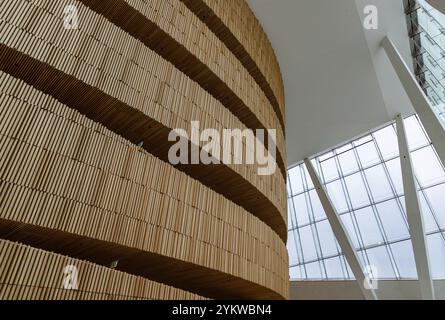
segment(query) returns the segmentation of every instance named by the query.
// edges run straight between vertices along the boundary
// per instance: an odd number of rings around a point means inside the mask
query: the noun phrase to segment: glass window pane
[[[315,189],[309,192],[310,197],[311,201],[311,205],[313,210],[313,217],[314,221],[318,221],[322,219],[325,219],[326,217],[324,210],[320,201],[317,193]]]
[[[403,185],[403,181],[400,162],[400,158],[396,158],[396,159],[386,162],[385,164],[388,170],[392,183],[395,188],[397,195],[403,195],[404,193]]]
[[[347,190],[350,196],[353,208],[361,207],[370,204],[370,202],[367,191],[362,178],[361,173],[356,174],[352,175],[345,178],[345,182],[347,187]]]
[[[378,223],[374,215],[373,211],[371,207],[366,208],[362,209],[355,212],[355,215],[364,244],[366,246],[377,244],[383,242],[383,238],[380,230],[379,229]]]
[[[419,198],[421,209],[423,220],[424,227],[427,233],[428,232],[433,232],[438,230],[438,226],[436,222],[425,198],[421,191],[420,193],[419,191]]]
[[[366,170],[365,169],[365,173],[370,190],[371,188],[371,193],[373,197],[374,201],[380,201],[388,199],[395,196],[392,190],[387,176],[382,165],[378,165]]]
[[[404,120],[404,122],[406,130],[406,134],[410,150],[412,150],[429,144],[429,141],[426,136],[419,122],[415,116],[412,116]]]
[[[353,225],[353,222],[351,218],[351,214],[349,213],[345,213],[347,214],[343,214],[340,216],[343,223],[356,249],[359,247],[359,243],[357,235]]]
[[[287,200],[288,204],[288,219],[289,229],[295,228],[296,226],[296,222],[294,216],[295,218],[295,213],[292,199],[291,198]]]
[[[327,158],[327,159],[320,162],[323,174],[324,180],[324,182],[332,181],[332,180],[340,178],[339,177],[339,175],[338,170],[336,164],[335,157],[331,156],[333,157]]]
[[[309,223],[309,216],[308,207],[306,201],[306,194],[302,194],[292,198],[294,207],[295,209],[296,217],[296,221],[299,226]]]
[[[398,276],[404,279],[411,279],[417,276],[413,253],[406,218],[405,202],[397,139],[393,124],[366,137],[347,144],[334,152],[330,152],[311,160],[325,183],[326,190],[356,249],[361,245],[369,249],[357,251],[362,265],[372,264],[378,268],[378,278],[395,278],[396,274],[393,263],[397,264]],[[303,164],[289,170],[288,185],[288,192],[294,194],[288,200],[289,233],[287,247],[289,253],[290,277],[294,279],[343,279],[348,276],[346,271],[350,269],[339,247],[305,166]],[[445,229],[445,171],[438,159],[418,119],[414,116],[405,120],[410,149],[417,148],[412,154],[416,175],[419,181],[419,197],[426,230],[430,256],[434,259],[433,274],[435,278],[445,278],[445,242],[441,236],[439,226]],[[338,164],[345,177],[339,177]],[[386,162],[380,164],[380,152]],[[389,248],[393,254],[394,260],[389,256]],[[384,244],[386,237],[391,244]],[[359,172],[360,165],[366,169]],[[348,278],[353,278],[352,271]]]
[[[336,239],[329,223],[326,219],[323,221],[316,224],[316,225],[318,233],[323,256],[323,257],[330,256],[335,255],[333,254],[338,254],[336,243]]]
[[[307,226],[300,229],[299,228],[299,233],[302,247],[303,251],[304,260],[307,261],[313,260],[317,258],[317,254],[315,245],[313,237],[313,234],[311,226]]]
[[[445,279],[445,246],[444,241],[440,233],[435,234],[427,236],[428,250],[431,265],[432,273],[433,278],[438,279]]]
[[[370,264],[376,268],[378,274],[377,274],[376,278],[381,279],[395,278],[395,274],[387,251],[385,246],[382,246],[366,250]]]
[[[413,165],[417,178],[419,182],[422,187],[426,187],[436,183],[440,183],[445,181],[445,173],[442,166],[439,161],[432,147],[428,147],[416,151],[412,153],[412,157]]]
[[[295,267],[291,267],[289,270],[289,276],[291,280],[295,279],[296,280],[303,279],[305,278],[304,275],[302,268],[303,267],[297,266]]]
[[[308,279],[322,279],[321,271],[319,261],[311,263],[305,265]]]
[[[396,200],[391,200],[376,205],[382,224],[389,241],[401,239],[409,237],[409,232],[401,210]]]
[[[309,190],[314,188],[314,186],[309,174],[305,165],[303,165],[303,179],[305,180],[304,184],[305,188],[305,190]],[[314,166],[315,168],[315,165]]]
[[[427,198],[433,209],[437,219],[441,228],[445,228],[445,184],[441,184],[443,185],[436,186],[425,190],[425,193]]]
[[[373,140],[371,135],[368,135],[364,137],[356,140],[353,143],[353,145],[356,147],[360,146],[372,141]]]
[[[353,274],[348,262],[347,262],[345,257],[344,256],[343,254],[341,257],[341,259],[343,266],[346,266],[348,278],[351,279],[355,279],[355,276]]]
[[[398,148],[398,143],[396,134],[392,126],[388,126],[374,133],[373,135],[377,143],[384,160],[387,160],[391,158],[395,157],[399,155]]]
[[[327,278],[332,279],[344,279],[345,277],[342,269],[341,262],[339,257],[336,257],[324,260],[324,264],[326,269],[327,277]]]
[[[330,183],[326,185],[326,189],[329,196],[337,212],[338,213],[342,213],[348,211],[348,207],[343,187],[342,188],[342,183],[339,179],[335,181]]]
[[[375,145],[373,141],[371,139],[371,141],[357,147],[357,150],[359,157],[361,163],[364,168],[378,163],[380,162],[380,159]]]
[[[412,245],[410,240],[406,240],[408,241],[399,242],[392,244],[391,243],[391,247],[396,264],[399,271],[399,276],[402,278],[417,279],[417,274]]]
[[[338,155],[338,158],[343,175],[345,175],[358,171],[359,167],[353,150],[349,150]]]
[[[289,255],[289,264],[292,265],[298,264],[301,261],[299,261],[297,253],[296,240],[294,236],[294,232],[296,231],[292,231],[288,233],[288,238],[287,247]]]
[[[303,184],[300,170],[300,166],[296,166],[288,171],[289,175],[290,188],[292,192],[291,194],[293,195],[298,194],[304,191],[303,186]]]

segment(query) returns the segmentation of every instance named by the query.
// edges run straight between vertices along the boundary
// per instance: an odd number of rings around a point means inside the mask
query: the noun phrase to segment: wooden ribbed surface
[[[193,299],[204,299],[197,295],[172,287],[88,262],[75,259],[6,240],[0,239],[0,299],[16,299],[39,300],[45,299],[56,300],[65,300],[69,299],[82,300],[117,300],[164,299],[174,300]],[[68,275],[64,273],[65,267],[70,265],[77,267],[77,289],[65,289],[64,280]]]
[[[22,78],[40,88],[50,82],[57,76],[41,70],[47,65],[38,65],[39,61],[51,63],[53,67],[75,78],[65,77],[56,81],[60,88],[55,92],[55,84],[48,88],[48,92],[72,107],[77,103],[86,110],[79,110],[92,118],[103,123],[131,140],[142,141],[147,135],[147,145],[165,146],[163,154],[155,154],[165,160],[168,150],[165,136],[156,141],[152,133],[141,131],[151,129],[149,125],[144,128],[134,123],[134,118],[144,115],[164,126],[166,135],[173,128],[190,129],[190,118],[201,121],[204,127],[217,128],[245,128],[230,112],[191,82],[172,66],[141,43],[132,38],[100,16],[83,6],[79,8],[81,21],[87,21],[89,25],[101,26],[110,32],[105,34],[100,32],[90,34],[73,30],[64,33],[64,37],[52,42],[44,40],[58,30],[63,14],[63,7],[60,8],[60,17],[47,13],[38,7],[34,7],[46,22],[38,29],[30,23],[24,24],[23,28],[36,31],[35,35],[7,22],[3,24],[4,41],[9,47],[37,58],[32,68],[21,70],[27,67],[8,56],[1,67],[8,72]],[[243,166],[229,165],[229,168],[253,186],[242,188],[243,181],[236,182],[241,188],[235,194],[226,196],[248,209],[254,209],[255,214],[274,228],[285,238],[287,232],[284,223],[286,216],[285,182],[278,169],[272,176],[257,176],[255,165]],[[116,99],[107,105],[82,101],[83,98],[98,99],[91,94],[87,94],[78,89],[74,90],[72,81],[78,79],[102,91],[94,94],[98,96],[104,93]],[[225,187],[216,191],[231,192],[222,184],[227,181],[227,169],[219,182],[214,174],[206,180]],[[131,107],[131,110],[116,110],[116,104],[122,102]],[[282,218],[280,223],[274,212],[278,211]],[[26,2],[20,1],[26,7],[33,7]],[[92,40],[96,38],[103,38],[104,42]],[[38,44],[38,50],[29,44]],[[88,13],[97,19],[88,18]],[[150,61],[151,65],[145,62]]]
[[[148,2],[140,0],[78,0],[102,15],[134,37],[140,40],[194,80],[219,100],[250,128],[273,128],[278,130],[278,145],[284,144],[284,120],[281,124],[270,102],[257,83],[236,57],[206,25],[202,22],[179,0],[152,0]],[[285,148],[279,148],[279,162],[286,167],[282,159],[286,159]]]
[[[258,21],[247,4],[244,0],[181,0],[190,10],[194,12],[199,19],[205,23],[232,52],[236,56],[262,89],[268,98],[275,110],[280,121],[284,122],[285,111],[284,104],[284,96],[283,83],[279,65],[270,42]]]
[[[123,248],[128,247],[142,255],[146,252],[178,260],[174,263],[195,264],[220,272],[221,279],[241,278],[234,283],[239,286],[250,281],[271,289],[285,296],[287,288],[287,260],[285,245],[270,228],[247,212],[189,177],[104,128],[22,82],[2,74],[2,83],[9,85],[3,87],[0,102],[2,109],[0,128],[1,161],[0,166],[1,197],[0,219],[25,224],[27,229],[36,229],[35,233],[44,233],[42,227],[88,238],[91,246],[113,243],[130,264],[131,259]],[[145,269],[143,274],[160,281],[168,282],[156,268],[177,273],[174,284],[178,286],[178,277],[183,276],[183,288],[196,287],[195,291],[201,293],[200,281],[207,283],[207,279],[196,280],[193,273],[179,274],[174,267],[163,264],[157,265],[152,261]],[[239,292],[241,298],[268,297],[268,290],[259,290],[254,294]],[[21,241],[28,236],[20,230],[0,234]],[[59,250],[64,254],[74,254],[70,247],[72,236]],[[215,292],[205,292],[215,298],[223,298],[216,288]],[[13,95],[17,88],[21,88],[21,93]],[[87,259],[98,259],[96,254]],[[71,137],[61,141],[59,137]],[[54,236],[60,246],[61,241]]]
[[[108,268],[111,262],[119,260],[117,269],[127,276],[122,281],[144,289],[137,294],[97,292],[97,297],[156,298],[149,290],[157,283],[166,292],[164,298],[199,298],[281,299],[288,297],[288,259],[285,244],[287,233],[284,119],[279,87],[281,79],[273,63],[269,72],[263,64],[272,59],[251,53],[244,35],[237,34],[235,45],[230,45],[216,29],[180,0],[101,0],[45,1],[5,0],[0,6],[0,238],[30,245],[40,252],[58,257],[84,260],[102,270],[118,273]],[[180,128],[190,132],[191,121],[200,121],[202,129],[253,129],[268,128],[277,130],[277,167],[276,174],[260,176],[257,165],[226,164],[172,165],[168,162],[168,151],[172,144],[167,138],[172,129]],[[79,30],[67,30],[63,28],[64,9],[69,3],[78,9]],[[8,292],[2,298],[26,298],[12,293],[29,284],[5,282]],[[236,33],[239,25],[230,24],[216,8],[227,34]],[[34,296],[50,290],[49,298],[59,293],[51,287],[29,290]],[[263,51],[270,53],[256,26],[245,34],[258,34]],[[80,290],[79,297],[92,297]],[[168,284],[178,289],[169,291]]]

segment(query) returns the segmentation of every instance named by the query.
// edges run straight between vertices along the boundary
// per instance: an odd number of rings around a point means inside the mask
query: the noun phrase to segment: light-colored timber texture
[[[78,0],[92,9],[101,14],[134,37],[139,39],[186,74],[218,99],[250,128],[276,128],[278,132],[278,141],[284,134],[284,119],[282,124],[270,102],[254,79],[235,56],[214,33],[179,0],[152,0],[148,2],[140,0]],[[285,169],[285,148],[280,149],[278,161]]]
[[[263,90],[275,109],[280,122],[284,122],[285,115],[283,82],[278,62],[270,42],[247,3],[241,0],[181,0],[186,4],[188,8],[196,14],[200,20],[204,22],[237,57]]]
[[[80,300],[143,300],[152,299],[183,300],[188,299],[199,300],[206,299],[198,295],[140,277],[131,275],[86,261],[75,259],[10,241],[0,239],[0,299],[53,300],[71,299]],[[71,273],[65,272],[69,266],[75,266],[77,287],[65,289],[64,282],[70,281]]]
[[[35,58],[35,62],[26,64],[14,61],[5,48],[1,49],[2,69],[10,73],[21,77],[63,101],[68,105],[77,104],[77,108],[105,124],[131,140],[142,141],[146,138],[145,145],[163,147],[156,155],[166,159],[168,151],[167,136],[171,129],[182,128],[190,131],[190,119],[200,120],[204,127],[218,128],[218,114],[213,118],[204,114],[200,117],[201,110],[211,110],[212,101],[206,104],[201,102],[209,98],[199,86],[189,86],[184,89],[186,96],[204,96],[195,105],[175,99],[181,97],[181,93],[177,93],[173,85],[179,77],[171,78],[171,71],[176,70],[160,57],[144,46],[137,46],[137,42],[127,34],[96,14],[100,21],[79,17],[80,21],[92,21],[86,25],[105,25],[107,32],[105,41],[109,43],[120,43],[121,49],[117,51],[89,40],[94,38],[74,30],[66,32],[53,43],[45,41],[44,37],[49,37],[58,29],[53,27],[62,24],[63,6],[60,7],[60,17],[45,15],[46,11],[36,6],[47,22],[56,19],[47,25],[55,29],[51,31],[42,28],[28,27],[28,29],[42,30],[35,35],[26,31],[26,24],[22,27],[16,27],[5,20],[3,31],[4,36],[4,45],[16,50],[17,60],[23,60],[23,54]],[[204,177],[208,183],[217,184],[218,192],[232,192],[228,197],[244,206],[277,230],[283,238],[288,232],[283,222],[286,218],[285,180],[278,170],[272,176],[257,176],[255,166],[230,165],[230,169],[226,168],[220,178],[212,172]],[[136,116],[153,120],[165,127],[164,131],[158,130],[158,135],[154,136],[149,125],[136,124],[127,120]],[[133,52],[139,53],[142,58],[138,65],[126,62],[123,52],[128,51],[134,56]],[[73,89],[75,80],[81,81],[100,92],[86,94],[84,89]],[[63,73],[63,79],[57,79],[57,85],[47,86],[56,76],[48,70],[48,65]],[[241,176],[243,181],[236,182],[238,189],[226,178],[230,177],[234,180]],[[115,109],[116,101],[127,104],[128,108]],[[240,122],[231,122],[224,127],[239,128]],[[105,94],[114,98],[112,102],[105,104]],[[31,4],[23,0],[18,0],[25,7],[33,8]],[[144,65],[144,61],[149,61],[155,68],[150,65],[144,69],[140,65]],[[103,103],[86,101],[82,98],[99,100]],[[79,6],[79,13],[82,7],[88,13],[92,13],[90,9]],[[185,170],[192,170],[197,167],[186,166]],[[199,170],[196,174],[204,174],[206,170]],[[278,211],[281,215],[281,219],[274,215]],[[146,50],[147,55],[140,51],[141,47]],[[122,117],[124,110],[129,115]],[[153,76],[151,69],[156,71]],[[218,110],[228,110],[222,107]],[[233,185],[227,186],[227,181]],[[210,166],[203,166],[208,170]]]
[[[42,297],[49,299],[288,299],[288,260],[286,248],[287,218],[285,175],[284,104],[281,76],[272,48],[256,19],[243,1],[229,1],[229,5],[209,1],[155,0],[72,0],[4,0],[0,6],[0,256],[8,256],[9,262],[0,266],[0,299],[31,299]],[[203,129],[277,129],[277,171],[271,175],[257,175],[258,165],[227,164],[170,165],[167,152],[173,143],[167,140],[172,129],[180,128],[190,132],[192,121],[199,121]],[[75,261],[80,267],[83,279],[96,279],[76,291],[62,288],[63,268],[57,268],[66,261]],[[43,286],[35,283],[25,272],[37,273],[37,257],[47,262],[40,272],[52,279]],[[223,33],[199,14],[203,1],[225,27]],[[78,29],[64,29],[67,4],[77,7]],[[123,284],[117,291],[104,284],[111,276]],[[19,266],[25,259],[32,259],[24,270],[10,271],[10,265]],[[234,10],[238,12],[230,20],[227,15]],[[109,267],[116,261],[115,270]],[[245,148],[252,147],[241,141]]]

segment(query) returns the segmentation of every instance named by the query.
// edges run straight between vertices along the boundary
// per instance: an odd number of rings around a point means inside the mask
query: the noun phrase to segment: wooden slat
[[[208,27],[231,51],[235,55],[258,84],[266,95],[274,109],[283,128],[285,115],[283,81],[281,75],[280,68],[271,44],[258,21],[247,4],[244,0],[181,0],[201,21],[205,23]]]
[[[171,129],[176,127],[187,128],[191,125],[185,119],[193,118],[190,108],[181,108],[181,113],[175,114],[172,109],[177,103],[169,104],[164,92],[167,88],[173,89],[165,83],[158,81],[166,75],[162,72],[169,64],[157,56],[157,76],[153,77],[146,69],[144,80],[126,84],[113,74],[119,73],[119,63],[124,66],[117,51],[111,50],[107,57],[116,56],[116,60],[103,65],[115,67],[96,73],[98,66],[94,68],[82,59],[77,58],[77,70],[71,70],[76,76],[70,76],[36,60],[21,56],[19,52],[10,53],[10,48],[5,46],[2,50],[2,69],[23,79],[67,104],[76,108],[91,118],[105,124],[116,132],[135,142],[145,141],[144,145],[150,152],[163,159],[167,159],[168,150],[171,144],[165,142]],[[286,211],[285,181],[278,173],[271,176],[257,176],[255,166],[220,165],[192,166],[187,165],[180,168],[247,209],[269,224],[285,239],[287,234],[285,223],[287,218]],[[72,57],[59,47],[41,45],[47,51],[35,52],[34,46],[24,53],[41,56],[45,61],[63,61],[63,65],[55,62],[53,66],[68,71],[66,62]],[[28,33],[8,24],[5,27],[6,43],[22,48],[12,40],[18,38],[14,35],[19,33],[21,38],[33,37]],[[115,28],[106,20],[97,15],[95,16],[121,39],[126,35],[122,30]],[[154,98],[147,93],[141,94],[147,86],[136,88],[149,81],[153,83],[155,97],[160,94],[163,98]],[[217,115],[205,118],[207,111],[201,111],[202,123],[209,119],[214,126],[218,127]],[[137,41],[127,36],[128,42],[136,47]],[[88,70],[95,74],[94,79],[89,75]],[[68,45],[76,40],[74,36],[72,41],[65,41]],[[26,64],[20,63],[21,59],[26,59]],[[90,83],[80,82],[77,77]],[[84,7],[85,12],[91,12],[88,8]],[[100,91],[95,86],[99,86],[104,91]],[[171,74],[173,67],[166,73]],[[148,49],[143,45],[139,49]],[[34,38],[34,42],[40,41]],[[30,5],[26,2],[25,7]],[[44,33],[37,38],[43,37]]]
[[[129,273],[146,277],[213,298],[272,298],[287,297],[288,283],[288,263],[285,245],[272,229],[249,213],[185,174],[110,131],[23,82],[4,73],[0,73],[1,86],[0,90],[0,148],[3,154],[0,164],[0,238],[17,241],[77,258],[88,260],[103,265],[119,260],[118,268]],[[215,285],[215,281],[225,282],[224,288]],[[31,166],[32,170],[25,175],[22,169]],[[65,137],[75,137],[66,144]],[[16,117],[18,111],[23,117]]]
[[[189,299],[196,300],[201,300],[206,298],[189,292],[129,274],[80,260],[45,251],[18,243],[0,239],[0,254],[3,258],[1,264],[14,266],[14,274],[2,279],[0,283],[0,300],[30,300],[47,299],[56,300],[73,299],[80,300],[85,299],[104,300],[156,300],[160,299],[181,300]],[[63,286],[64,268],[68,265],[76,266],[78,273],[78,290],[67,289]],[[116,282],[120,286],[113,287]],[[111,278],[116,279],[110,282]]]

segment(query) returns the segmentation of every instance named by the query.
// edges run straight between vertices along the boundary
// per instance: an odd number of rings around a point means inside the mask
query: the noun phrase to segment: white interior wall
[[[390,34],[404,56],[410,60],[410,52],[408,35],[402,0],[269,0],[247,0],[269,37],[280,64],[285,86],[288,165],[291,166],[306,157],[318,153],[393,120],[397,113],[412,114],[413,110],[390,65],[379,45],[385,34]],[[364,5],[374,4],[378,10],[379,25],[377,30],[365,30],[363,26]]]

